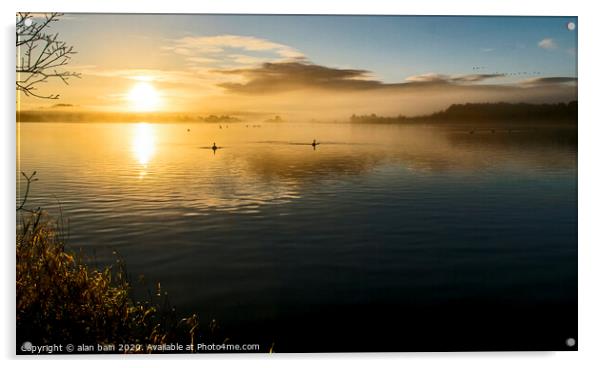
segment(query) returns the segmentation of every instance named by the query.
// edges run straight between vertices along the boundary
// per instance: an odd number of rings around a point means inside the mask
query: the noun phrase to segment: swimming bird
[[[215,142],[214,142],[212,147],[210,148],[214,151],[216,150],[220,147],[217,147]]]
[[[320,144],[319,142],[316,142],[315,138],[311,144],[314,150],[315,150],[316,146]]]

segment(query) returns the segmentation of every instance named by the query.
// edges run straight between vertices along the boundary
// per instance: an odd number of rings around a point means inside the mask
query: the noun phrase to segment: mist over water
[[[113,249],[123,256],[132,275],[144,274],[149,286],[139,286],[139,294],[159,282],[182,313],[197,312],[204,322],[215,317],[234,338],[265,341],[312,351],[312,346],[298,345],[303,338],[319,329],[322,339],[314,339],[313,349],[318,350],[348,341],[347,334],[365,336],[386,325],[413,335],[414,344],[424,340],[416,325],[429,320],[442,339],[449,339],[454,318],[484,318],[501,332],[488,331],[501,339],[530,319],[536,331],[528,328],[512,340],[519,346],[535,336],[531,348],[548,342],[561,344],[574,330],[573,316],[557,316],[556,329],[543,330],[545,314],[570,311],[576,303],[577,225],[577,153],[576,128],[538,124],[509,129],[505,126],[471,124],[439,125],[288,123],[240,123],[222,124],[152,124],[20,123],[18,171],[37,172],[40,180],[32,187],[29,202],[58,215],[59,203],[70,227],[69,246],[94,256],[99,265],[113,262]],[[474,320],[467,334],[482,331]],[[489,336],[481,343],[486,347],[496,338]],[[468,303],[463,313],[455,306]],[[18,188],[25,186],[18,174]],[[462,340],[450,344],[461,348]]]

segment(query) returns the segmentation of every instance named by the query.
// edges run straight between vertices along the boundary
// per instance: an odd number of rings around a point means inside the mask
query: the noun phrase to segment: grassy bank
[[[144,353],[148,344],[164,344],[176,342],[183,344],[196,344],[200,336],[198,316],[179,318],[164,296],[149,293],[148,300],[134,301],[131,296],[132,286],[122,261],[116,260],[114,265],[98,269],[90,267],[82,256],[66,250],[66,227],[61,216],[54,218],[39,209],[27,209],[25,204],[29,186],[34,180],[34,175],[27,177],[28,186],[22,205],[16,210],[19,221],[16,239],[16,309],[17,345],[27,340],[35,345],[68,343],[75,344],[140,344]]]

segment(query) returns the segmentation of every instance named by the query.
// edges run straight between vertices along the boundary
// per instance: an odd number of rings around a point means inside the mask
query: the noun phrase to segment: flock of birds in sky
[[[533,71],[527,72],[529,71],[511,72],[510,73],[504,72],[497,72],[497,71],[492,74],[496,75],[507,76],[528,75],[539,75],[543,74],[539,71]],[[487,68],[483,66],[473,66],[472,68],[473,72],[483,71]]]

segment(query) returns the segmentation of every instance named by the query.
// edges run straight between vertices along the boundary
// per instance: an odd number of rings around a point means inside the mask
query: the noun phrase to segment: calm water
[[[112,263],[116,249],[126,261],[131,275],[144,274],[148,284],[137,291],[152,289],[157,281],[182,313],[197,312],[205,322],[216,317],[227,335],[244,343],[274,343],[276,351],[508,349],[565,349],[564,340],[576,336],[577,254],[577,150],[575,130],[554,127],[484,130],[469,134],[470,127],[325,124],[195,124],[26,124],[20,125],[19,171],[37,171],[40,181],[33,186],[29,203],[57,214],[59,201],[70,226],[70,246],[94,255],[99,264]],[[322,143],[314,150],[309,144],[314,138]],[[215,142],[223,148],[214,153],[209,147]]]

